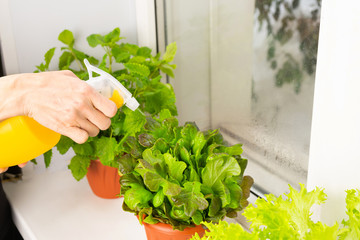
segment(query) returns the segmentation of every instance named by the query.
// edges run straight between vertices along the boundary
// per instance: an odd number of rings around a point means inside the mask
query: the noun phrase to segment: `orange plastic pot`
[[[113,167],[105,166],[98,160],[92,160],[87,173],[87,179],[90,186],[94,194],[99,197],[107,199],[111,199],[118,198],[120,193],[120,177],[118,173],[118,169]]]
[[[143,222],[148,240],[184,240],[189,239],[196,233],[198,233],[201,238],[205,233],[205,229],[200,225],[199,225],[195,227],[189,227],[185,229],[182,231],[177,230],[173,230],[172,226],[168,224],[161,223],[153,224],[148,224]]]

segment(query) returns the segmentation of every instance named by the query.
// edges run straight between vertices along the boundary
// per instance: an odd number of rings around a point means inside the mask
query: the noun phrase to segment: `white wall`
[[[120,27],[121,31],[121,35],[126,36],[126,41],[133,43],[137,43],[137,33],[135,1],[129,0],[105,0],[101,1],[91,0],[79,0],[75,1],[69,0],[56,1],[44,0],[0,0],[0,36],[4,57],[6,74],[22,72],[31,72],[35,70],[35,65],[42,63],[44,53],[49,49],[55,46],[63,46],[57,39],[60,32],[65,29],[69,29],[74,33],[76,40],[76,47],[87,52],[99,57],[103,54],[100,48],[93,49],[87,46],[86,37],[93,33],[99,33],[103,34],[111,31],[116,27]],[[58,62],[54,62],[53,66],[56,68]]]
[[[319,218],[331,224],[345,217],[345,189],[359,188],[360,178],[359,170],[360,166],[360,104],[360,71],[358,57],[360,53],[360,13],[360,2],[348,0],[341,1],[333,0],[322,1],[322,7],[317,71],[316,76],[310,154],[307,186],[310,190],[316,186],[325,188],[328,198],[325,205],[321,209]]]
[[[116,27],[120,27],[121,35],[126,37],[125,41],[136,44],[138,43],[137,24],[143,18],[137,18],[135,1],[131,0],[105,0],[101,1],[91,0],[79,0],[75,1],[67,0],[58,1],[40,0],[0,0],[0,39],[6,74],[33,72],[36,68],[34,67],[44,61],[44,55],[46,51],[53,47],[58,47],[56,54],[51,65],[51,69],[57,69],[58,59],[60,55],[60,47],[64,45],[57,40],[59,33],[65,29],[68,29],[72,31],[76,40],[75,47],[100,59],[104,53],[100,47],[94,48],[89,47],[85,38],[93,33],[105,34],[111,31]],[[49,171],[55,171],[59,169],[66,169],[69,162],[73,154],[72,150],[67,154],[63,156],[58,153],[54,147],[54,156]],[[37,158],[38,165],[35,167],[36,172],[41,172],[45,170],[42,156]],[[27,169],[34,169],[34,164],[28,164]]]

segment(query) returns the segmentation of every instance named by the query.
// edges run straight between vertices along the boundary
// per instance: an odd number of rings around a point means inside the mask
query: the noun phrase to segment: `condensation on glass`
[[[254,178],[257,190],[263,193],[271,192],[277,195],[287,190],[289,184],[297,187],[299,182],[306,183],[315,77],[321,6],[320,0],[204,0],[190,1],[164,0],[165,35],[168,43],[176,41],[178,45],[178,51],[175,61],[178,66],[173,83],[177,98],[180,121],[196,121],[200,128],[220,128],[225,138],[231,143],[243,143],[245,157],[250,159],[246,173]]]

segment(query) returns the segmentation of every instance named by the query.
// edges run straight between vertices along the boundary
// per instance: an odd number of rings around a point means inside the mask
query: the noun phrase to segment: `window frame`
[[[360,34],[353,29],[359,29],[360,15],[360,2],[341,2],[334,0],[322,1],[320,36],[318,47],[318,59],[315,80],[315,86],[313,112],[310,146],[309,163],[307,182],[308,190],[318,187],[324,187],[328,197],[328,203],[322,207],[325,214],[316,214],[323,220],[340,220],[345,212],[345,189],[360,187],[355,183],[360,181],[360,176],[355,169],[360,169],[360,154],[356,147],[360,142],[360,125],[356,123],[360,121],[360,110],[357,106],[357,102],[360,102],[360,97],[356,95],[360,92],[360,84],[357,79],[360,74],[357,64],[356,52],[360,52],[359,44]],[[156,0],[157,5],[163,3],[163,0]],[[210,4],[216,4],[217,0],[212,0]],[[334,113],[333,109],[334,105],[338,112]],[[345,48],[347,52],[342,51],[341,48]],[[347,79],[344,83],[344,74]]]

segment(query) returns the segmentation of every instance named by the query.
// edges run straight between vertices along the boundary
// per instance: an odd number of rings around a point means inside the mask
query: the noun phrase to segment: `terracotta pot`
[[[111,199],[118,198],[120,193],[120,177],[118,173],[118,169],[113,167],[105,166],[98,160],[92,160],[86,176],[89,184],[94,194],[99,197],[107,199]]]
[[[171,225],[162,223],[152,224],[148,224],[143,222],[148,240],[184,240],[189,239],[197,232],[201,238],[205,233],[205,229],[200,225],[199,225],[195,227],[189,227],[185,229],[183,230],[185,231],[173,230],[173,229]]]

